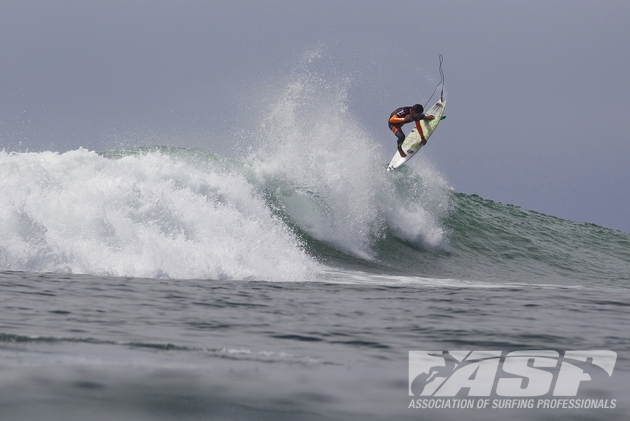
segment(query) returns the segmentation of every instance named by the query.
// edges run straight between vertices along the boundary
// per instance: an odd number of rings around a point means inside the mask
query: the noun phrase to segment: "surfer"
[[[402,144],[405,139],[405,135],[402,130],[402,126],[414,120],[415,122],[417,130],[422,139],[421,145],[424,146],[427,141],[424,136],[422,129],[420,125],[420,120],[432,120],[436,117],[432,115],[424,115],[424,107],[420,104],[416,104],[410,107],[400,107],[390,114],[388,125],[397,138],[397,147],[399,152],[402,157],[407,157],[406,153],[402,149]]]

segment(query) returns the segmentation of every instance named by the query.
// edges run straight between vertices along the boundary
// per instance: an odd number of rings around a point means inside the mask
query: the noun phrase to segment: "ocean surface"
[[[242,147],[242,158],[224,157],[209,150],[162,146],[116,148],[101,152],[81,149],[64,152],[0,152],[0,420],[347,420],[418,419],[630,420],[630,234],[590,224],[573,222],[454,191],[437,169],[420,155],[396,172],[384,171],[391,151],[384,151],[332,107],[305,110],[317,124],[297,125],[302,109],[292,86]],[[583,409],[416,409],[411,406],[409,351],[468,351],[531,351],[610,350],[617,354],[613,375],[583,377],[577,398],[605,400],[606,407]]]

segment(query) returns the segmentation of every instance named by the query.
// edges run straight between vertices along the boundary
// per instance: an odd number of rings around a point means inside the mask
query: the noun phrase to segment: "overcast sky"
[[[249,88],[273,83],[304,54],[320,48],[326,54],[325,66],[332,77],[349,77],[348,112],[393,154],[394,138],[384,123],[390,112],[399,106],[426,102],[439,78],[438,55],[444,56],[448,116],[423,152],[457,191],[577,221],[593,223],[630,232],[630,82],[630,2],[626,1],[356,1],[133,1],[55,1],[3,0],[0,4],[0,148],[9,151],[71,150],[81,146],[96,150],[114,149],[117,141],[164,144],[222,150],[216,140],[233,125],[237,114],[258,112],[254,96],[247,105]]]

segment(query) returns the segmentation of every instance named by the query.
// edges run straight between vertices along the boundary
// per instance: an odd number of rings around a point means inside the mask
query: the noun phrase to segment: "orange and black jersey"
[[[388,122],[391,130],[391,126],[403,127],[401,126],[412,121],[418,121],[424,118],[425,114],[423,113],[416,118],[407,119],[411,113],[411,107],[400,107],[391,113],[390,117]]]

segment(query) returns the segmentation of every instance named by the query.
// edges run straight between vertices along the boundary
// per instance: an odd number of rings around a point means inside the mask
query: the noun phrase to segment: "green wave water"
[[[537,279],[553,281],[581,281],[592,284],[609,283],[627,286],[630,279],[630,234],[590,224],[574,222],[483,199],[479,196],[453,193],[451,199],[454,204],[454,210],[449,216],[446,223],[450,230],[450,239],[453,250],[452,257],[470,273],[474,271],[484,277]]]

